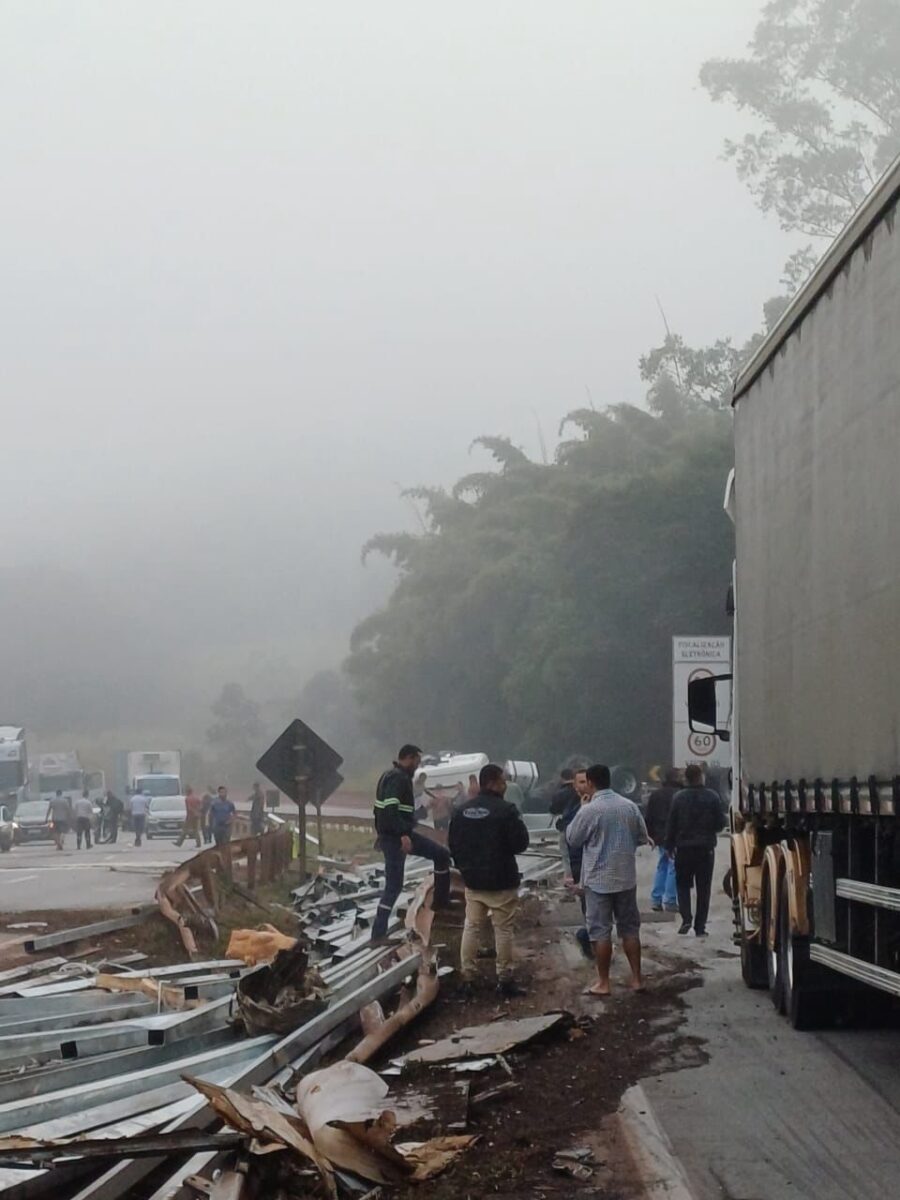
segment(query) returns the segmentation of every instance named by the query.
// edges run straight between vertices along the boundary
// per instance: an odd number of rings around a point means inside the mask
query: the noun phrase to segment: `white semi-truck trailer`
[[[751,986],[768,987],[775,1003],[800,1028],[861,1004],[871,1010],[886,996],[900,996],[900,219],[900,161],[883,177],[737,380],[734,395],[735,466],[725,502],[735,524],[733,695],[726,675],[689,686],[692,727],[731,734],[733,758],[731,887],[744,979]]]
[[[10,812],[14,813],[17,806],[26,798],[28,786],[28,759],[25,728],[15,725],[0,725],[0,803],[6,806]]]

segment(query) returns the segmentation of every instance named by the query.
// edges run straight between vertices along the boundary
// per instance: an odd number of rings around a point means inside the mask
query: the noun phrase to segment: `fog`
[[[561,415],[585,402],[641,401],[637,357],[663,337],[656,295],[686,338],[747,337],[759,326],[761,302],[776,289],[787,239],[759,214],[719,150],[736,117],[711,103],[696,81],[703,58],[742,51],[760,6],[666,0],[457,3],[302,2],[7,0],[0,15],[2,310],[2,677],[0,718],[48,732],[146,728],[196,736],[222,683],[237,678],[259,699],[295,694],[312,671],[341,662],[351,626],[384,598],[393,576],[385,564],[360,565],[360,546],[371,533],[414,523],[402,486],[451,482],[473,466],[471,439],[500,432],[537,454],[540,428],[552,447]]]

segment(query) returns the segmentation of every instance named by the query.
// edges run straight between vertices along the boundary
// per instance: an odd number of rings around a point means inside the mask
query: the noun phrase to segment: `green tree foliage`
[[[714,100],[727,100],[754,117],[758,128],[738,140],[726,140],[725,150],[764,211],[775,211],[783,228],[822,237],[835,235],[900,149],[900,7],[895,0],[772,0],[764,8],[745,59],[710,59],[701,69],[701,81]]]
[[[705,401],[671,379],[671,402],[655,414],[627,405],[573,412],[562,423],[567,434],[552,465],[536,464],[503,438],[480,439],[499,469],[464,478],[451,492],[418,493],[425,509],[427,529],[420,537],[376,538],[367,547],[393,555],[401,576],[388,605],[356,628],[347,667],[364,719],[377,740],[394,746],[412,738],[433,749],[481,749],[496,756],[537,758],[549,770],[570,752],[644,763],[668,757],[671,737],[671,637],[678,633],[727,631],[723,600],[732,552],[731,529],[720,504],[730,459],[730,416],[722,411],[720,396]],[[646,370],[660,387],[669,365],[662,360]]]

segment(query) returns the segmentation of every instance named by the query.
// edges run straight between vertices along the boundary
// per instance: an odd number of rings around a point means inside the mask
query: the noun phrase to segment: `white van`
[[[455,790],[460,783],[467,790],[470,776],[474,775],[476,780],[482,767],[490,761],[485,753],[455,754],[442,755],[437,763],[424,762],[416,772],[415,781],[418,785],[424,776],[426,788],[430,790],[435,788]]]

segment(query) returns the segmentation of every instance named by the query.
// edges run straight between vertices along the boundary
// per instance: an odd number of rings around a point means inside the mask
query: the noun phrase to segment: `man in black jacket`
[[[515,806],[504,799],[506,780],[501,766],[489,764],[480,770],[478,795],[468,800],[451,818],[448,839],[449,847],[466,886],[466,916],[461,948],[461,972],[464,982],[471,985],[477,974],[477,954],[489,919],[492,925],[496,952],[498,991],[507,998],[523,995],[524,991],[513,979],[513,925],[517,908],[520,876],[515,856],[526,850],[529,844],[528,830]]]
[[[669,814],[673,798],[682,786],[681,772],[673,767],[666,770],[663,784],[649,795],[644,816],[649,836],[657,849],[658,857],[657,867],[651,891],[651,906],[654,911],[666,910],[672,912],[678,911],[674,863],[665,846]]]
[[[443,846],[416,832],[416,803],[412,780],[421,760],[421,749],[406,743],[400,750],[392,768],[383,774],[377,784],[374,808],[375,827],[377,836],[376,847],[383,853],[385,866],[385,884],[372,927],[372,940],[385,938],[391,912],[403,888],[406,856],[413,853],[429,860],[434,864],[434,893],[432,906],[435,910],[447,907],[449,899],[450,875],[450,855]]]
[[[704,786],[703,768],[692,763],[684,771],[687,787],[675,794],[669,815],[665,842],[667,851],[674,856],[678,900],[682,921],[679,933],[684,935],[690,932],[692,922],[691,903],[692,886],[696,885],[697,901],[694,928],[696,937],[705,937],[711,890],[717,834],[724,828],[725,820],[719,794]]]
[[[560,786],[553,794],[550,801],[550,814],[557,817],[555,827],[560,835],[559,840],[561,859],[567,883],[572,880],[572,872],[565,831],[580,808],[580,798],[574,786],[575,771],[565,767],[560,773]]]

